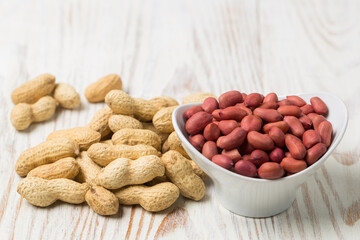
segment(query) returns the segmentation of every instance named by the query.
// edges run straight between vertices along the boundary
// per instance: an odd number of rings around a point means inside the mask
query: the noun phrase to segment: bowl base
[[[234,207],[233,204],[229,204],[227,200],[221,199],[217,193],[215,193],[216,197],[220,204],[222,206],[226,209],[235,214],[238,215],[245,217],[256,218],[265,218],[277,215],[285,211],[289,208],[290,208],[293,203],[295,199],[295,197],[291,198],[285,205],[284,203],[280,205],[274,206],[264,209],[254,209],[253,206],[241,206],[240,208],[240,204]]]

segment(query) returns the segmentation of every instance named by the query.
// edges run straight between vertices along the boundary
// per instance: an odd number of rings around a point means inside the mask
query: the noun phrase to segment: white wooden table
[[[295,1],[258,0],[254,1],[197,0],[151,1],[40,1],[0,0],[0,183],[0,239],[151,239],[156,238],[177,239],[360,239],[360,165],[359,160],[360,128],[359,94],[360,90],[360,1]],[[126,90],[133,96],[148,98],[160,95],[168,95],[180,99],[191,92],[208,91],[218,94],[231,89],[238,89],[245,92],[257,91],[264,93],[275,91],[281,94],[309,91],[326,91],[333,92],[344,100],[349,110],[350,118],[348,129],[342,142],[320,170],[304,184],[298,192],[294,204],[285,212],[271,218],[259,219],[246,218],[232,214],[218,204],[209,180],[205,197],[200,203],[180,198],[173,207],[160,213],[149,213],[138,207],[122,207],[118,215],[111,217],[103,217],[96,214],[85,204],[77,206],[59,202],[48,208],[38,208],[29,204],[17,194],[16,187],[20,177],[15,174],[14,167],[16,159],[23,150],[42,142],[49,133],[55,130],[85,125],[94,113],[105,104],[88,104],[83,95],[86,86],[100,77],[113,72],[122,76]],[[57,81],[71,83],[82,95],[82,106],[74,110],[60,110],[49,122],[34,124],[24,132],[15,131],[8,120],[13,105],[10,99],[11,90],[23,82],[45,71],[56,75]]]

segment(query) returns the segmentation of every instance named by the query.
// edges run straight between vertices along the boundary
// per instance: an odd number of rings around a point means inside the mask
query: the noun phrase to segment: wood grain
[[[360,86],[360,2],[351,0],[301,1],[258,0],[254,1],[234,0],[163,1],[159,0],[111,1],[42,1],[0,0],[0,117],[0,239],[357,239],[360,233],[360,166],[359,162],[360,126],[359,96]],[[21,178],[14,173],[14,166],[17,158],[22,151],[43,141],[48,134],[55,130],[87,125],[93,114],[105,104],[88,104],[83,94],[88,84],[109,73],[119,73],[124,81],[124,87],[132,96],[149,98],[161,95],[170,95],[180,100],[187,94],[198,91],[208,91],[217,94],[232,89],[238,89],[245,92],[255,91],[265,93],[273,91],[283,94],[307,91],[326,91],[334,93],[344,100],[349,110],[349,126],[343,140],[324,166],[299,189],[294,203],[288,210],[274,217],[261,219],[246,218],[232,214],[218,204],[211,181],[207,181],[207,194],[201,202],[194,202],[180,197],[175,205],[159,213],[148,213],[138,206],[122,206],[119,214],[111,217],[103,217],[96,214],[85,204],[77,205],[57,203],[48,208],[39,208],[31,205],[17,194],[16,187]],[[82,94],[82,105],[75,110],[60,110],[47,122],[33,125],[26,131],[18,132],[10,125],[9,116],[13,105],[10,98],[11,91],[20,84],[45,71],[57,76],[57,81],[71,84]]]

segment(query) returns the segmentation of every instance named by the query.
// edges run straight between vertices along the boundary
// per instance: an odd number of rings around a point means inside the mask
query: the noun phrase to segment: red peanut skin
[[[254,148],[266,151],[269,151],[273,149],[274,147],[274,143],[272,139],[268,136],[255,131],[250,131],[247,136],[247,140]]]
[[[211,160],[213,156],[218,154],[218,149],[215,142],[213,141],[207,141],[203,146],[202,151],[202,155],[203,155],[207,158]]]
[[[301,138],[305,130],[302,124],[299,119],[293,116],[285,116],[284,119],[285,122],[287,122],[290,128],[290,133],[291,133],[296,136],[300,138]]]
[[[307,130],[311,128],[312,126],[312,122],[310,118],[306,115],[303,114],[299,119],[299,120],[302,124],[305,130]]]
[[[281,148],[277,147],[275,149],[270,152],[269,157],[271,161],[275,162],[280,163],[283,158],[284,158],[285,154],[283,150]]]
[[[204,111],[210,114],[215,110],[219,108],[219,106],[218,102],[215,98],[211,97],[209,97],[205,99],[201,106]]]
[[[257,93],[252,93],[248,95],[247,96],[244,101],[244,103],[246,107],[255,108],[257,107],[262,103],[263,97],[261,94]]]
[[[272,92],[272,93],[267,94],[264,99],[263,101],[264,103],[271,102],[278,102],[278,98],[277,94]]]
[[[293,95],[292,95],[291,96],[287,96],[286,99],[290,101],[293,105],[300,107],[304,106],[305,105],[306,105],[305,99],[304,101],[301,97]]]
[[[252,154],[250,153],[256,149],[247,142],[249,141],[246,141],[238,148],[241,155]]]
[[[243,160],[245,160],[250,161],[251,159],[251,155],[250,154],[246,154],[242,156]]]
[[[278,179],[284,176],[285,172],[283,168],[278,163],[274,162],[267,162],[263,164],[262,164],[258,170],[258,175],[260,178],[272,180]]]
[[[330,146],[332,137],[332,129],[333,131],[332,124],[328,121],[324,121],[320,123],[317,131],[319,134],[323,143],[328,147]]]
[[[196,113],[204,110],[202,108],[201,106],[195,106],[189,109],[184,113],[184,117],[187,119],[188,119]]]
[[[323,143],[317,143],[317,144],[312,147],[313,148],[308,149],[307,154],[305,159],[308,165],[312,165],[313,164],[317,161],[318,161],[320,157],[324,155],[326,153],[327,149],[326,145]]]
[[[266,102],[261,104],[258,108],[271,109],[276,109],[278,108],[278,104],[277,102],[269,101],[271,102]]]
[[[216,119],[217,120],[230,120],[241,121],[243,117],[244,117],[247,115],[246,111],[238,107],[232,106],[230,107],[228,107],[217,112],[217,110],[216,109],[213,113],[213,115]],[[215,112],[215,116],[214,114]]]
[[[242,103],[243,102],[243,98],[241,93],[239,91],[233,90],[234,91],[229,91],[220,95],[219,100],[219,107],[222,109],[226,108],[230,106],[233,106],[238,103]]]
[[[285,121],[279,121],[277,122],[269,123],[264,125],[263,128],[263,132],[265,133],[269,133],[269,132],[272,127],[276,127],[280,128],[283,132],[283,133],[287,133],[290,127],[289,126]]]
[[[216,120],[220,121],[221,119],[219,114],[220,114],[221,109],[217,109],[213,111],[212,114],[215,120]]]
[[[287,99],[284,99],[278,102],[279,107],[280,106],[293,105],[296,105],[294,104]]]
[[[223,155],[230,157],[233,161],[234,164],[238,161],[242,159],[242,157],[238,150],[238,149],[234,148],[236,149],[228,150],[223,149],[221,153]]]
[[[315,112],[322,115],[326,115],[328,112],[328,108],[326,104],[318,97],[312,97],[310,100],[311,103],[313,107]]]
[[[219,124],[219,120],[218,122],[214,117],[212,120],[212,124],[213,123],[217,125]]]
[[[314,117],[317,116],[322,116],[316,113],[310,113],[306,115],[313,121]]]
[[[260,131],[262,127],[262,121],[259,117],[252,115],[247,115],[249,116],[245,116],[241,121],[240,126],[245,130],[248,132],[253,131]]]
[[[308,149],[315,145],[316,144],[321,142],[322,141],[321,137],[315,130],[311,129],[309,130],[307,130],[303,135],[303,142],[304,146]]]
[[[304,158],[306,154],[306,149],[301,140],[295,136],[291,134],[286,134],[285,139],[285,144],[291,154],[292,157],[296,159],[304,159]]]
[[[202,148],[205,142],[205,139],[203,135],[201,134],[196,134],[198,135],[189,136],[189,141],[197,150],[201,152],[202,150]]]
[[[203,134],[205,139],[209,141],[216,141],[220,136],[220,130],[217,124],[213,123],[209,123],[204,129],[204,130]]]
[[[284,116],[291,116],[300,117],[300,116],[302,113],[301,109],[297,106],[290,105],[286,105],[284,106],[280,106],[277,110],[278,112]]]
[[[223,120],[219,122],[218,126],[220,130],[223,135],[227,135],[231,132],[236,128],[239,127],[238,121],[237,123],[235,120]]]
[[[225,136],[219,137],[216,143],[219,148],[229,150],[233,149],[241,145],[242,145],[246,138],[247,134],[247,132],[243,129],[240,127],[236,128],[232,131],[232,132]]]
[[[305,105],[299,108],[302,110],[303,114],[308,115],[306,114],[313,113],[314,113],[314,110],[312,105],[308,104]]]
[[[276,146],[280,147],[284,147],[285,145],[285,135],[281,129],[277,127],[272,127],[269,132],[269,136],[274,142]]]
[[[237,162],[234,167],[234,172],[238,173],[238,174],[249,177],[256,177],[257,175],[257,169],[255,165],[249,161],[245,160],[241,160]]]
[[[208,124],[212,122],[213,117],[211,114],[204,112],[198,112],[188,119],[185,125],[185,128],[188,134],[190,135],[194,135],[202,131],[206,126]]]
[[[260,150],[256,149],[258,150],[254,150],[251,154],[251,157],[249,161],[253,163],[257,168],[261,166],[263,163],[268,162],[269,162],[269,158],[268,154],[264,151]]]
[[[263,120],[269,122],[275,122],[280,121],[284,118],[283,117],[278,111],[274,109],[270,109],[256,108],[253,112],[253,114],[259,117]]]
[[[212,162],[213,162],[218,165],[228,170],[232,169],[233,163],[232,159],[227,156],[218,154],[218,155],[213,156],[212,158]]]
[[[246,111],[247,115],[252,115],[253,113],[251,109],[246,107],[245,107],[244,103],[239,103],[234,106],[237,107],[238,107]]]
[[[327,121],[326,118],[321,115],[319,115],[315,114],[317,115],[308,114],[310,115],[309,117],[312,121],[314,129],[317,130],[320,124],[321,123],[325,121]],[[312,120],[311,118],[312,116]]]
[[[279,107],[280,106],[289,105],[296,105],[294,104],[289,100],[287,99],[284,99],[278,102]]]
[[[292,173],[296,173],[302,171],[307,168],[307,163],[303,160],[297,160],[293,158],[291,158],[287,157],[281,160],[280,166],[288,172]]]
[[[292,157],[291,153],[289,152],[285,152],[285,157]]]

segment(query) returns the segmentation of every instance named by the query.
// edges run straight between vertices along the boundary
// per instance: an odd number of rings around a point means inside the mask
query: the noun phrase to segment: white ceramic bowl
[[[205,157],[191,145],[187,139],[188,135],[185,130],[185,121],[184,114],[186,110],[196,105],[200,105],[200,103],[182,105],[175,109],[172,116],[172,121],[176,132],[184,148],[189,155],[214,182],[215,192],[220,203],[227,209],[239,215],[251,217],[269,217],[280,213],[290,207],[295,198],[297,190],[301,184],[319,168],[330,155],[339,143],[345,132],[348,120],[348,114],[346,106],[337,96],[327,93],[302,93],[300,94],[291,94],[302,97],[305,101],[309,103],[311,97],[318,96],[327,104],[329,111],[327,118],[332,124],[333,128],[333,140],[328,150],[316,163],[304,170],[296,174],[275,180],[269,180],[246,177],[227,170],[215,164]],[[279,97],[280,100],[285,97]]]

